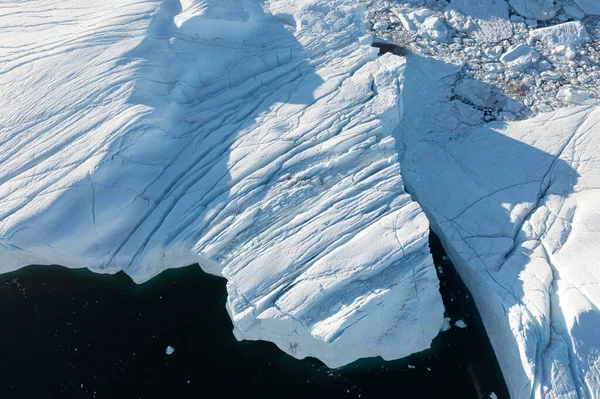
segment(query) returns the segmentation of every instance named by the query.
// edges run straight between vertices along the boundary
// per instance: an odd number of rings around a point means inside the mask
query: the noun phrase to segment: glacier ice
[[[600,106],[594,105],[565,109],[520,122],[493,122],[477,126],[457,125],[448,131],[447,116],[453,108],[453,89],[460,78],[456,66],[432,59],[412,57],[408,59],[403,90],[404,116],[400,123],[397,139],[402,151],[401,162],[406,187],[427,213],[433,229],[439,236],[475,300],[513,398],[531,398],[600,397],[600,379],[600,264],[600,218],[600,156],[597,151],[600,140]],[[442,113],[434,114],[420,105],[426,100]],[[463,113],[461,119],[468,122],[469,114]]]
[[[46,0],[29,3],[26,9],[19,2],[3,4],[2,25],[0,113],[0,264],[5,272],[30,264],[58,264],[112,274],[122,269],[140,283],[168,268],[198,263],[206,270],[227,277],[228,307],[237,338],[270,340],[295,357],[316,356],[330,366],[340,366],[361,357],[399,358],[427,348],[442,326],[444,310],[428,245],[429,224],[419,205],[404,191],[392,133],[401,115],[400,91],[405,60],[391,55],[379,58],[362,26],[362,8],[349,1],[316,1],[196,0],[69,2]]]

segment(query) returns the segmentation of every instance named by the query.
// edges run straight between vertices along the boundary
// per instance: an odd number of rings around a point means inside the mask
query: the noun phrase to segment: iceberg
[[[392,134],[401,116],[400,92],[405,61],[390,54],[379,58],[362,25],[362,8],[349,1],[289,1],[220,0],[65,2],[45,0],[22,7],[22,3],[3,5],[0,91],[0,264],[4,273],[29,264],[58,264],[73,268],[86,267],[100,273],[125,272],[140,284],[168,268],[198,263],[207,271],[227,278],[227,305],[237,338],[270,340],[295,357],[315,356],[334,368],[363,357],[399,358],[428,348],[444,322],[439,285],[428,246],[429,222],[418,204],[405,192]]]
[[[20,2],[4,4],[0,22],[3,29],[0,63],[0,270],[5,273],[30,264],[55,264],[107,273],[123,271],[140,284],[166,269],[197,263],[206,271],[227,278],[227,306],[237,339],[269,340],[296,358],[315,357],[334,368],[364,357],[400,358],[428,348],[439,331],[450,328],[439,292],[439,284],[428,246],[429,227],[439,236],[476,302],[513,398],[600,397],[600,246],[600,155],[600,109],[594,97],[574,87],[557,93],[569,103],[579,105],[516,122],[499,121],[503,115],[524,115],[524,105],[481,77],[465,73],[463,61],[450,62],[417,55],[379,55],[363,26],[364,8],[348,0],[270,0],[168,0],[154,1],[108,0],[99,4],[45,0],[23,6]],[[420,22],[443,37],[453,34],[441,19],[444,14],[452,27],[491,45],[512,35],[507,2],[487,0],[470,13],[468,1],[452,0],[441,14],[421,10],[398,20],[413,31]],[[570,22],[536,29],[531,37],[562,53],[592,39],[582,23]],[[487,52],[517,70],[528,70],[542,54],[518,44],[501,57],[501,49]],[[509,0],[515,11],[529,18],[552,19],[558,8],[553,0]],[[578,0],[581,8],[594,11],[594,2]]]
[[[458,67],[431,59],[414,57],[408,60],[403,91],[404,116],[400,123],[397,140],[402,155],[400,159],[406,187],[427,213],[432,228],[440,237],[444,246],[470,291],[479,310],[501,367],[512,398],[567,397],[598,397],[600,393],[600,337],[597,332],[600,325],[600,260],[599,205],[600,157],[596,150],[600,141],[600,107],[596,105],[570,108],[518,122],[492,122],[474,126],[462,125],[450,130],[443,128],[456,84]],[[434,115],[420,105],[428,98],[432,108],[442,111]],[[463,121],[468,121],[468,113],[463,113]],[[422,123],[427,117],[431,124]]]

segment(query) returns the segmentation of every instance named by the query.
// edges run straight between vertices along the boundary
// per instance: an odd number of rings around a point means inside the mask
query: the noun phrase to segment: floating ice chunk
[[[552,65],[548,60],[542,59],[538,62],[538,68],[544,71],[551,69],[552,69]]]
[[[437,16],[431,16],[426,18],[419,30],[420,35],[426,38],[440,42],[446,42],[448,39],[448,30],[446,25],[443,19]]]
[[[416,33],[418,33],[420,27],[424,22],[427,18],[434,15],[433,11],[426,9],[422,9],[412,10],[403,8],[401,9],[394,9],[395,14],[400,20],[404,28],[409,31]]]
[[[525,24],[529,27],[530,27],[534,28],[538,26],[538,21],[536,19],[526,18],[525,20]]]
[[[556,5],[554,0],[508,0],[509,4],[521,15],[527,18],[542,20],[550,20],[555,16],[558,8]]]
[[[545,71],[540,74],[540,75],[543,79],[548,80],[562,80],[563,77],[562,77],[561,73],[557,72],[549,71]]]
[[[450,321],[452,320],[448,317],[445,317],[444,320],[441,330],[441,331],[445,332],[449,330],[450,330],[451,326]]]
[[[175,348],[174,348],[171,346],[167,346],[165,352],[167,355],[171,355],[175,352]]]
[[[582,105],[591,103],[596,101],[589,91],[571,86],[565,86],[558,91],[557,97],[562,101],[566,103],[577,105]]]
[[[600,15],[600,1],[596,0],[575,0],[576,3],[581,9],[585,14]]]
[[[521,43],[509,48],[505,54],[500,57],[501,62],[508,66],[510,68],[521,72],[529,68],[540,59],[540,54],[534,49],[524,44]]]
[[[491,392],[489,396],[490,398],[491,399],[498,399],[498,396],[493,392]]]
[[[377,21],[373,26],[373,30],[376,31],[383,31],[388,29],[388,23],[384,21]]]
[[[585,13],[578,7],[575,5],[566,5],[562,7],[566,14],[572,18],[577,19],[581,19],[585,17]],[[596,0],[594,0],[595,2],[597,4]]]
[[[476,106],[484,108],[501,109],[506,105],[506,99],[500,90],[496,87],[490,84],[474,79],[464,79],[456,85],[455,90],[456,94],[472,103]]]
[[[463,329],[467,327],[467,324],[461,319],[458,320],[454,322],[454,326],[458,327],[459,328]]]
[[[443,19],[436,15],[430,9],[419,9],[415,10],[403,9],[395,10],[396,15],[406,30],[413,32],[425,38],[442,42],[446,42],[448,39],[448,29]]]
[[[505,1],[487,0],[480,0],[476,1],[468,0],[452,0],[446,9],[446,15],[451,26],[460,31],[469,33],[479,42],[495,43],[511,37],[513,33],[511,24],[509,18],[508,6]]]
[[[542,41],[554,54],[565,55],[570,51],[572,51],[583,44],[590,41],[591,39],[584,25],[579,21],[573,21],[534,30],[530,32],[531,38]]]

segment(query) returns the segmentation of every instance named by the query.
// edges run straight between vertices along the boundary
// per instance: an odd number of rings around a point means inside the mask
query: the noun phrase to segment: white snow
[[[400,95],[405,60],[388,54],[379,59],[362,25],[362,7],[350,1],[273,1],[263,4],[254,0],[109,1],[97,2],[47,0],[3,3],[0,90],[0,267],[5,272],[30,264],[56,264],[110,274],[122,270],[141,283],[166,269],[198,263],[206,270],[227,278],[228,307],[238,339],[268,339],[295,357],[316,356],[333,368],[363,357],[399,358],[428,348],[443,323],[443,306],[428,245],[429,224],[421,209],[404,190],[393,133],[403,110]]]
[[[166,351],[165,349],[165,353],[168,355],[172,355],[175,351],[175,347],[174,349],[172,346],[167,346]]]

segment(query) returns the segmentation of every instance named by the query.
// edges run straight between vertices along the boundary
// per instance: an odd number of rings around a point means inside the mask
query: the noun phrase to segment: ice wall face
[[[600,323],[599,256],[598,207],[600,203],[600,157],[597,152],[600,135],[600,107],[594,106],[566,109],[522,122],[497,122],[471,127],[478,117],[453,100],[457,88],[465,87],[456,66],[427,58],[412,57],[408,59],[404,89],[404,115],[398,131],[398,140],[403,149],[401,160],[406,186],[427,213],[434,229],[441,237],[445,247],[471,292],[481,314],[513,398],[595,398],[600,396]],[[426,97],[440,113],[433,114],[420,107]],[[453,123],[445,116],[453,113],[462,124]],[[465,93],[477,94],[477,84]],[[496,96],[496,104],[505,100]]]
[[[377,59],[377,53],[362,36],[361,10],[349,1],[260,2],[248,0],[223,1],[104,2],[100,3],[47,1],[7,4],[0,22],[3,27],[0,105],[0,263],[6,272],[31,263],[86,267],[99,272],[124,271],[141,283],[167,268],[199,262],[205,269],[228,278],[228,306],[238,338],[269,339],[296,357],[315,356],[335,367],[365,356],[401,357],[428,347],[443,323],[443,307],[427,242],[428,222],[420,208],[404,190],[392,133],[401,118],[400,97],[404,60],[390,55]]]

